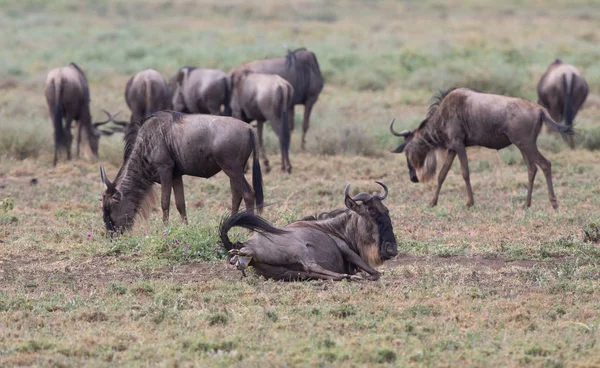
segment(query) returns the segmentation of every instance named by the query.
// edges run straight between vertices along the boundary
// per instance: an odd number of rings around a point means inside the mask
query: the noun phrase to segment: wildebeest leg
[[[231,177],[230,178],[230,186],[232,194],[232,213],[233,213],[237,212],[241,203],[242,199],[242,191],[240,191],[240,183],[235,181],[239,181],[239,179],[235,179]]]
[[[72,158],[71,153],[71,149],[73,137],[71,130],[71,126],[73,119],[69,117],[66,118],[65,131],[65,140],[66,144],[67,160],[71,160]]]
[[[246,179],[243,173],[243,167],[234,168],[228,167],[219,162],[218,162],[224,172],[230,179],[230,184],[232,195],[232,213],[238,212],[242,197],[244,200],[246,209],[252,212],[254,208],[254,200],[255,196],[252,188]]]
[[[80,150],[82,131],[82,126],[81,122],[78,122],[77,136],[76,143],[76,158],[79,159],[80,155]]]
[[[443,183],[452,165],[454,159],[456,155],[456,152],[452,150],[448,150],[446,160],[439,173],[438,178],[438,182],[434,196],[432,200],[429,205],[431,207],[436,206],[438,201],[439,194]]]
[[[169,168],[159,171],[161,186],[161,206],[163,213],[163,222],[168,224],[170,202],[170,198],[173,179],[172,169]]]
[[[536,146],[533,146],[530,158],[532,162],[540,166],[545,175],[548,189],[548,195],[552,206],[555,210],[558,209],[558,205],[555,194],[553,188],[551,167],[551,163],[540,153]]]
[[[371,275],[371,280],[376,280],[380,278],[380,273],[367,264],[361,257],[350,249],[346,243],[336,241],[336,243],[346,261],[355,265]]]
[[[346,274],[342,274],[331,271],[324,268],[319,265],[316,262],[313,261],[309,262],[302,262],[302,265],[311,278],[328,279],[336,281],[350,278],[350,276]]]
[[[461,170],[463,178],[465,182],[468,200],[467,201],[467,206],[469,207],[473,206],[474,202],[473,194],[471,185],[470,180],[470,175],[468,165],[468,160],[466,152],[466,148],[461,146],[456,150],[458,155],[461,166]]]
[[[263,142],[263,135],[264,121],[257,121],[257,128],[259,144],[260,155],[262,155],[264,164],[265,166],[265,170],[268,174],[269,173],[271,169],[269,165],[269,161],[265,153]]]
[[[315,102],[316,102],[316,98],[315,100],[312,100],[306,101],[305,106],[304,112],[303,125],[302,130],[303,128],[302,134],[301,149],[305,151],[305,137],[307,132],[309,128],[310,120],[309,122],[311,112]]]
[[[295,124],[295,109],[293,104],[288,110],[288,114],[290,134],[293,132]]]
[[[188,223],[187,219],[185,202],[184,193],[184,188],[182,178],[182,176],[174,177],[172,182],[175,199],[176,206],[179,213],[181,217],[182,222],[187,225]]]
[[[524,150],[519,147],[528,170],[528,180],[527,193],[527,197],[525,205],[527,207],[531,207],[532,192],[535,178],[537,171],[537,167],[535,163],[532,163],[528,155]]]

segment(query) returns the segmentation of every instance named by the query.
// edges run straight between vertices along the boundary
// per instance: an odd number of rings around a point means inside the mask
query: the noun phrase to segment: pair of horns
[[[120,126],[121,127],[112,127],[110,133],[118,131],[123,132],[128,123],[127,121],[115,120],[116,116],[118,116],[120,112],[118,112],[114,115],[110,114],[107,110],[103,109],[102,111],[107,115],[107,119],[104,121],[95,122],[92,124],[94,128],[99,130],[98,127],[108,123],[111,122]]]
[[[389,127],[391,134],[395,135],[393,136],[406,137],[411,134],[411,131],[407,130],[405,130],[399,133],[394,130],[393,127],[395,120],[395,118],[391,121],[390,128]]]
[[[384,200],[388,195],[388,187],[383,183],[378,181],[374,181],[378,184],[383,187],[383,192],[382,194],[375,192],[374,191],[372,195],[367,193],[362,192],[351,198],[354,201],[358,201],[365,202],[370,200],[374,197],[379,198],[377,199]],[[345,197],[350,197],[349,193],[350,191],[350,184],[347,184],[344,193]]]

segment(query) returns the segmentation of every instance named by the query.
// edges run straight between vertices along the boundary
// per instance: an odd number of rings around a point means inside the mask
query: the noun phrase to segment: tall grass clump
[[[580,141],[580,145],[584,148],[592,151],[596,150],[600,150],[600,128],[593,128],[591,129],[587,129],[579,132],[578,140]]]
[[[40,133],[40,127],[32,125],[16,126],[18,125],[1,126],[2,134],[0,134],[0,156],[21,160],[27,158],[36,158],[43,152],[48,152],[53,149],[52,137],[50,133],[45,134],[44,129]]]

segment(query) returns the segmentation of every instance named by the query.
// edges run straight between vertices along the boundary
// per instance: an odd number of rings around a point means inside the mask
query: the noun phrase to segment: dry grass
[[[187,2],[57,1],[51,6],[37,1],[9,1],[2,9],[2,49],[9,50],[0,73],[0,366],[158,365],[163,366],[403,366],[590,366],[600,364],[598,318],[600,166],[596,146],[598,110],[595,94],[577,118],[583,146],[573,151],[553,135],[540,136],[539,146],[553,165],[554,183],[561,210],[552,211],[542,174],[538,174],[531,209],[523,209],[528,173],[517,150],[469,149],[475,206],[467,210],[463,182],[457,164],[448,176],[437,208],[426,208],[434,187],[409,183],[404,156],[388,153],[400,142],[386,132],[390,119],[397,116],[399,129],[415,126],[423,116],[432,92],[455,82],[534,99],[537,78],[556,55],[582,68],[594,94],[599,92],[597,9],[587,1],[513,2],[509,3],[353,1],[350,7],[327,1],[261,2],[261,6],[238,1],[208,2],[194,7]],[[121,92],[130,73],[151,66],[168,75],[182,65],[228,68],[248,59],[281,54],[284,46],[305,45],[317,53],[327,83],[314,112],[308,139],[309,153],[299,152],[299,133],[294,131],[292,157],[294,172],[292,176],[275,171],[265,176],[266,217],[281,226],[302,216],[343,206],[343,187],[349,182],[355,191],[377,190],[376,179],[390,185],[389,208],[402,255],[385,266],[381,281],[365,283],[276,283],[253,277],[245,278],[223,261],[215,230],[231,202],[228,180],[222,173],[211,179],[184,178],[190,226],[181,226],[173,206],[171,224],[162,225],[158,207],[149,221],[137,224],[133,232],[112,241],[105,237],[100,210],[99,164],[104,164],[111,179],[118,170],[122,153],[121,137],[103,138],[99,162],[75,161],[52,167],[51,127],[41,89],[46,70],[75,59],[90,76],[93,116],[100,116],[100,108],[127,111]],[[267,146],[271,162],[279,162],[276,140],[269,129]],[[240,230],[231,234],[241,239],[249,234]]]

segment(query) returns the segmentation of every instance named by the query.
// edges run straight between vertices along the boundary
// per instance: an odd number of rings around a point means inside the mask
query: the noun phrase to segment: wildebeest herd
[[[294,105],[304,105],[301,146],[304,150],[312,109],[324,85],[316,55],[305,48],[299,48],[282,57],[252,61],[234,68],[228,73],[218,70],[184,66],[167,82],[158,71],[147,69],[130,78],[125,86],[125,100],[132,113],[129,121],[118,120],[107,111],[106,121],[92,122],[90,111],[90,94],[85,72],[75,63],[49,71],[46,81],[45,94],[54,127],[54,166],[63,150],[71,160],[72,122],[78,121],[76,157],[80,155],[82,142],[96,158],[100,136],[125,132],[123,163],[114,180],[108,178],[102,166],[100,171],[103,185],[102,210],[106,229],[112,233],[130,230],[137,216],[146,217],[156,200],[152,186],[161,183],[161,204],[164,222],[168,221],[172,188],[177,209],[183,222],[187,222],[182,176],[187,175],[208,178],[222,171],[229,177],[232,196],[231,215],[220,224],[220,238],[229,255],[230,262],[243,272],[252,265],[258,274],[278,280],[329,279],[377,279],[380,274],[375,268],[398,254],[397,245],[389,212],[383,201],[388,195],[388,186],[380,182],[383,192],[350,194],[350,183],[344,190],[345,208],[305,217],[282,228],[275,227],[253,212],[262,210],[264,201],[260,156],[267,172],[271,169],[263,148],[263,124],[268,120],[280,141],[282,171],[291,173],[292,167],[289,156],[290,136],[294,128]],[[519,149],[528,170],[527,196],[525,206],[530,207],[534,180],[539,165],[545,176],[552,208],[559,208],[552,184],[551,164],[539,151],[536,142],[543,125],[558,133],[573,147],[573,121],[589,93],[587,84],[577,69],[556,59],[538,82],[538,103],[519,98],[484,93],[468,88],[455,88],[440,92],[434,97],[425,118],[415,130],[398,132],[390,125],[390,133],[405,139],[393,152],[405,152],[410,180],[415,183],[432,180],[437,171],[438,159],[442,161],[431,206],[437,205],[440,189],[457,155],[467,192],[467,207],[474,204],[466,147],[480,146],[498,150],[513,145]],[[259,232],[245,242],[231,242],[227,234],[235,226]],[[252,186],[244,177],[251,157]],[[237,212],[243,199],[247,211]],[[250,123],[257,121],[256,130]]]

